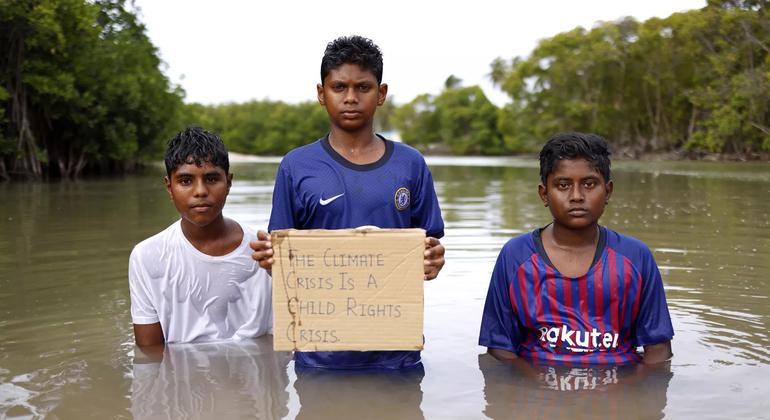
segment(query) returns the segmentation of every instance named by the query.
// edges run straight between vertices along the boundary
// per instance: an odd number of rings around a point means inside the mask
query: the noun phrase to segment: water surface
[[[508,238],[546,224],[550,216],[536,196],[537,162],[512,158],[430,158],[446,226],[447,264],[437,280],[426,284],[424,369],[397,374],[297,372],[288,354],[272,352],[269,336],[246,344],[170,345],[162,359],[136,351],[133,345],[126,274],[128,254],[134,244],[168,226],[178,217],[163,188],[161,170],[127,178],[57,183],[0,184],[0,418],[288,418],[589,418],[602,416],[640,418],[770,418],[770,237],[770,164],[689,162],[662,163],[622,162],[614,166],[615,192],[601,223],[648,243],[661,267],[676,334],[673,344],[675,356],[670,368],[647,371],[630,368],[584,369],[548,368],[522,369],[504,365],[484,355],[484,349],[476,345],[481,313],[492,267],[499,250]],[[276,159],[234,165],[235,181],[224,213],[255,229],[267,226]]]

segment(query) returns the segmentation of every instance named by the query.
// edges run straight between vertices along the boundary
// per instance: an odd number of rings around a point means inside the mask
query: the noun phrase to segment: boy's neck
[[[233,222],[225,218],[221,215],[206,226],[196,226],[183,218],[181,221],[181,230],[185,237],[196,249],[205,254],[212,256],[220,256],[225,255],[231,252],[241,243],[242,235],[239,239],[234,236],[236,230],[233,225]]]
[[[573,248],[589,246],[597,246],[600,234],[598,224],[593,224],[581,229],[571,229],[553,222],[546,230],[550,230],[550,235],[555,246],[562,248]]]
[[[600,236],[598,224],[594,224],[580,229],[573,229],[559,225],[554,222],[541,232],[541,242],[547,258],[550,262],[561,274],[571,278],[577,278],[586,274],[594,263],[597,253]]]
[[[371,127],[353,132],[346,131],[333,126],[330,131],[329,138],[329,143],[332,148],[345,159],[355,164],[368,164],[378,161],[385,153],[385,146],[384,141],[375,134]]]

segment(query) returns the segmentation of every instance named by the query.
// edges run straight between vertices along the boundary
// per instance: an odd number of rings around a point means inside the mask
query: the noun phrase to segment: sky
[[[676,12],[705,7],[705,0],[655,0],[639,1],[607,0],[497,1],[487,0],[459,1],[407,0],[334,2],[330,1],[252,0],[134,0],[142,21],[164,64],[164,74],[187,91],[185,101],[212,104],[267,99],[293,103],[315,100],[315,86],[320,80],[320,63],[326,44],[338,36],[356,34],[371,38],[383,51],[384,67],[383,82],[389,84],[389,96],[398,104],[407,103],[421,93],[439,94],[448,75],[459,77],[465,86],[480,85],[491,100],[499,106],[508,98],[489,81],[490,64],[497,56],[509,60],[516,56],[526,57],[536,46],[538,41],[579,26],[590,29],[598,21],[613,21],[625,16],[632,16],[641,21],[654,17],[665,17]]]

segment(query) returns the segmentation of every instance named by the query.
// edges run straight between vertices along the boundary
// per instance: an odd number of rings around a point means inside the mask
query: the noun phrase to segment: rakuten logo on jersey
[[[552,348],[564,348],[573,352],[590,352],[600,350],[605,350],[617,348],[618,344],[618,333],[607,332],[603,332],[593,328],[589,331],[571,330],[565,324],[560,327],[552,327],[544,326],[539,328],[540,334],[539,338],[541,342],[546,343]]]

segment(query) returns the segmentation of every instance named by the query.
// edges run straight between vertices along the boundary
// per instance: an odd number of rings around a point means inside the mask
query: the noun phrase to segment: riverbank
[[[684,150],[658,153],[641,153],[622,149],[614,152],[611,156],[613,160],[634,161],[694,161],[717,162],[770,162],[770,153],[710,153]],[[537,160],[537,154],[531,153],[516,154],[501,156],[479,156],[475,155],[461,156],[449,155],[445,153],[438,153],[424,152],[425,157],[434,160],[455,159],[473,161],[479,159],[493,159],[506,160],[510,159],[523,160]],[[231,163],[279,163],[283,156],[261,156],[230,152],[229,155]]]
[[[613,159],[647,161],[723,161],[727,162],[770,161],[770,153],[766,152],[736,153],[711,153],[702,151],[680,150],[665,152],[639,152],[627,149],[621,149],[613,153]]]

